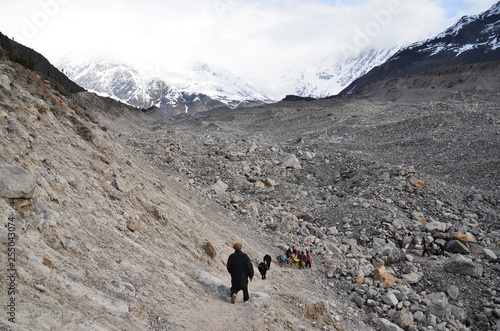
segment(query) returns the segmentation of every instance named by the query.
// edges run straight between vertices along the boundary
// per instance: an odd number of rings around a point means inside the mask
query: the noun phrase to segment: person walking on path
[[[309,251],[306,251],[305,267],[307,268],[311,268],[312,257]]]
[[[241,251],[242,247],[242,243],[236,243],[232,246],[236,251],[230,255],[227,261],[227,270],[231,275],[231,287],[230,291],[231,295],[231,303],[235,303],[237,294],[241,289],[243,292],[243,301],[246,302],[249,300],[248,285],[248,280],[252,281],[254,276],[254,271],[253,266],[250,259],[247,254],[246,254]]]
[[[424,238],[423,243],[423,249],[422,256],[423,258],[426,253],[430,258],[430,254],[429,250],[428,245],[425,240]]]

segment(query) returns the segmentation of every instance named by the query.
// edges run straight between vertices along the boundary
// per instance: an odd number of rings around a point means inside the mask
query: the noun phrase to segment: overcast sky
[[[290,66],[300,66],[325,58],[335,59],[355,52],[367,47],[380,47],[413,42],[435,35],[456,22],[461,16],[478,14],[490,8],[496,0],[259,0],[29,0],[0,0],[0,32],[5,34],[45,55],[51,62],[57,63],[61,57],[68,56],[75,61],[81,61],[96,57],[110,57],[134,64],[156,65],[174,70],[180,70],[196,61],[203,61],[226,68],[240,75],[249,75],[265,79],[281,72]]]

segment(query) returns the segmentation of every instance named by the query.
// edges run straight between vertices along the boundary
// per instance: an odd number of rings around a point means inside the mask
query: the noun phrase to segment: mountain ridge
[[[399,51],[381,65],[372,69],[365,75],[354,81],[339,93],[339,95],[347,95],[359,88],[386,79],[395,77],[422,73],[447,67],[499,60],[500,56],[500,1],[488,10],[480,14],[469,16],[465,16],[452,26],[434,37],[417,42]]]
[[[350,82],[368,71],[373,67],[382,63],[399,49],[399,45],[390,48],[379,50],[371,49],[333,63],[331,59],[326,58],[303,68],[290,68],[280,81],[279,85],[252,82],[237,76],[226,70],[201,62],[196,63],[191,71],[177,72],[162,70],[149,71],[129,64],[104,61],[99,61],[73,65],[69,59],[57,65],[72,79],[89,90],[112,97],[134,106],[144,108],[154,106],[170,114],[186,113],[194,113],[220,107],[234,108],[275,102],[290,94],[302,97],[322,98],[339,91]]]

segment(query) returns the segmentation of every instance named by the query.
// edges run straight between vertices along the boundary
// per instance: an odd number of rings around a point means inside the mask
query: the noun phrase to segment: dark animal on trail
[[[272,259],[270,255],[266,254],[263,259],[263,261],[264,261],[266,265],[268,270],[270,269]]]
[[[261,275],[262,279],[266,279],[266,273],[268,269],[265,263],[266,262],[262,262],[258,265],[258,269]]]

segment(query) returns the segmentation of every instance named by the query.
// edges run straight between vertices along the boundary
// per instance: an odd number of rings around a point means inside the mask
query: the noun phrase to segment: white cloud
[[[347,49],[356,50],[364,47],[383,46],[413,42],[440,32],[452,24],[459,17],[465,14],[475,14],[487,9],[494,4],[494,0],[464,0],[460,1],[438,0],[361,0],[355,1],[329,0],[168,0],[81,1],[75,0],[23,0],[2,5],[0,16],[0,31],[17,39],[45,55],[52,61],[56,61],[62,56],[72,55],[77,61],[92,57],[113,57],[128,62],[169,67],[173,69],[189,65],[198,60],[210,62],[227,68],[239,74],[271,79],[290,66],[301,66],[321,58],[343,55]]]

